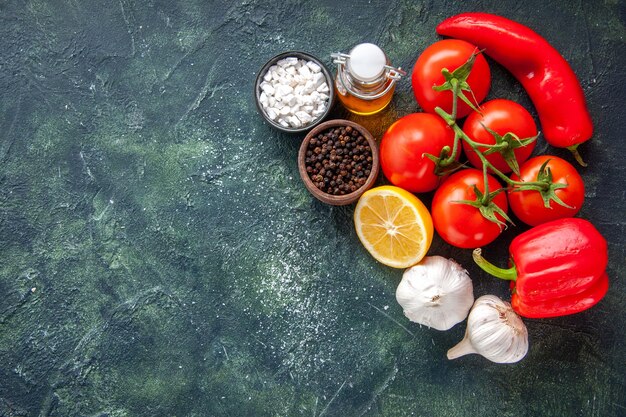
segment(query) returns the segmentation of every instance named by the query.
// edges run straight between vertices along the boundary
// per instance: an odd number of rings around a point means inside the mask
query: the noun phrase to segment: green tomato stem
[[[483,175],[484,189],[484,193],[482,197],[481,202],[485,206],[489,204],[490,200],[490,195],[488,178],[487,167],[486,165],[483,165]]]
[[[453,129],[455,134],[452,152],[445,160],[440,160],[439,165],[443,167],[450,165],[455,161],[460,147],[459,144],[461,139],[468,144],[476,153],[481,161],[483,166],[483,170],[485,187],[485,193],[481,203],[488,204],[489,195],[487,177],[487,171],[490,170],[510,187],[522,187],[526,190],[535,190],[540,191],[545,190],[550,187],[550,184],[542,181],[535,181],[531,182],[517,181],[511,179],[492,165],[478,148],[483,145],[476,142],[469,138],[457,123],[456,119],[458,106],[458,102],[461,86],[456,78],[451,78],[450,83],[453,97],[452,108],[452,113],[449,114],[439,107],[435,107],[435,112]],[[584,164],[575,146],[568,148],[573,152],[578,162]],[[488,147],[497,147],[497,145],[485,145]]]
[[[469,138],[455,122],[452,127],[462,140],[466,142],[476,153],[483,165],[484,171],[488,168],[508,185],[512,187],[515,186],[523,186],[527,189],[546,190],[550,185],[541,181],[526,182],[524,181],[514,181],[492,165],[478,148],[481,145]]]
[[[456,123],[457,114],[458,100],[458,96],[460,87],[458,81],[455,79],[451,79],[451,83],[453,87],[452,91],[453,97],[452,110],[452,114],[451,116],[453,121]]]

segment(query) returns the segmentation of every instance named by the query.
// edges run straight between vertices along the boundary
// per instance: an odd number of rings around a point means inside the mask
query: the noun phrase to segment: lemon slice
[[[426,255],[432,242],[433,234],[433,225],[431,216],[426,206],[413,194],[401,188],[393,186],[380,186],[366,191],[360,198],[355,208],[354,221],[358,237],[364,246],[376,260],[388,266],[398,268],[407,268],[416,264]]]

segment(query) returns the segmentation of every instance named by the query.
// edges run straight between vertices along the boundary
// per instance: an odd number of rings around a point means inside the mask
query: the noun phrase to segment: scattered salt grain
[[[308,61],[306,64],[312,72],[317,73],[321,72],[321,68],[319,65],[312,61]]]
[[[268,118],[284,127],[299,128],[310,124],[323,115],[328,106],[330,89],[320,66],[314,62],[292,57],[286,57],[273,64],[263,76],[263,80],[260,84],[261,92],[259,96],[259,101]]]

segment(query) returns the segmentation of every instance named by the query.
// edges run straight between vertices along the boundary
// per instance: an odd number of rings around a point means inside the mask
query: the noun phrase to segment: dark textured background
[[[623,0],[589,1],[301,1],[142,1],[0,1],[0,416],[495,416],[626,416],[626,326],[624,182],[625,8]],[[448,362],[445,352],[463,337],[464,323],[442,333],[409,323],[395,301],[394,292],[402,273],[376,263],[359,244],[352,225],[353,206],[334,208],[313,200],[299,180],[295,158],[301,137],[277,133],[262,122],[251,99],[255,71],[272,55],[290,49],[309,51],[330,64],[330,54],[367,40],[381,45],[395,64],[410,70],[420,51],[436,40],[435,25],[450,14],[471,10],[499,13],[533,27],[563,53],[580,77],[597,130],[592,141],[580,148],[590,167],[581,170],[587,186],[586,202],[579,216],[590,219],[609,240],[611,290],[594,309],[574,316],[545,320],[527,320],[531,346],[527,357],[516,365],[497,365],[475,355]],[[378,138],[396,118],[418,110],[406,78],[387,111],[372,118],[359,118],[336,112],[366,125]],[[436,237],[430,253],[453,257],[471,271],[477,296],[492,293],[508,299],[507,285],[481,273],[473,266],[469,251],[454,250]],[[507,72],[492,62],[492,97],[510,97],[533,109],[523,90]],[[524,228],[512,227],[484,253],[504,265],[508,241]],[[540,141],[536,152],[570,156]]]

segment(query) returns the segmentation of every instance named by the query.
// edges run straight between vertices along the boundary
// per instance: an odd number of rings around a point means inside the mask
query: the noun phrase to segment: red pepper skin
[[[592,306],[602,299],[608,289],[608,277],[605,271],[608,261],[608,250],[606,240],[589,221],[578,218],[564,218],[539,225],[517,236],[511,243],[509,251],[517,273],[512,301],[513,309],[522,316],[535,318],[560,316],[577,313]]]
[[[543,301],[539,310],[537,307],[537,303],[524,299],[516,294],[513,294],[511,301],[512,308],[521,316],[529,318],[547,318],[560,316],[577,313],[591,307],[601,300],[608,290],[609,285],[608,276],[605,272],[600,278],[595,281],[593,286],[589,288],[585,292],[571,296],[561,297]]]
[[[583,91],[574,72],[562,55],[541,36],[526,26],[503,17],[486,13],[463,13],[449,18],[440,23],[436,29],[438,34],[467,41],[485,50],[486,54],[510,71],[524,87],[537,110],[546,141],[555,147],[568,148],[575,151],[577,145],[590,139],[593,133],[593,124],[587,108]]]

